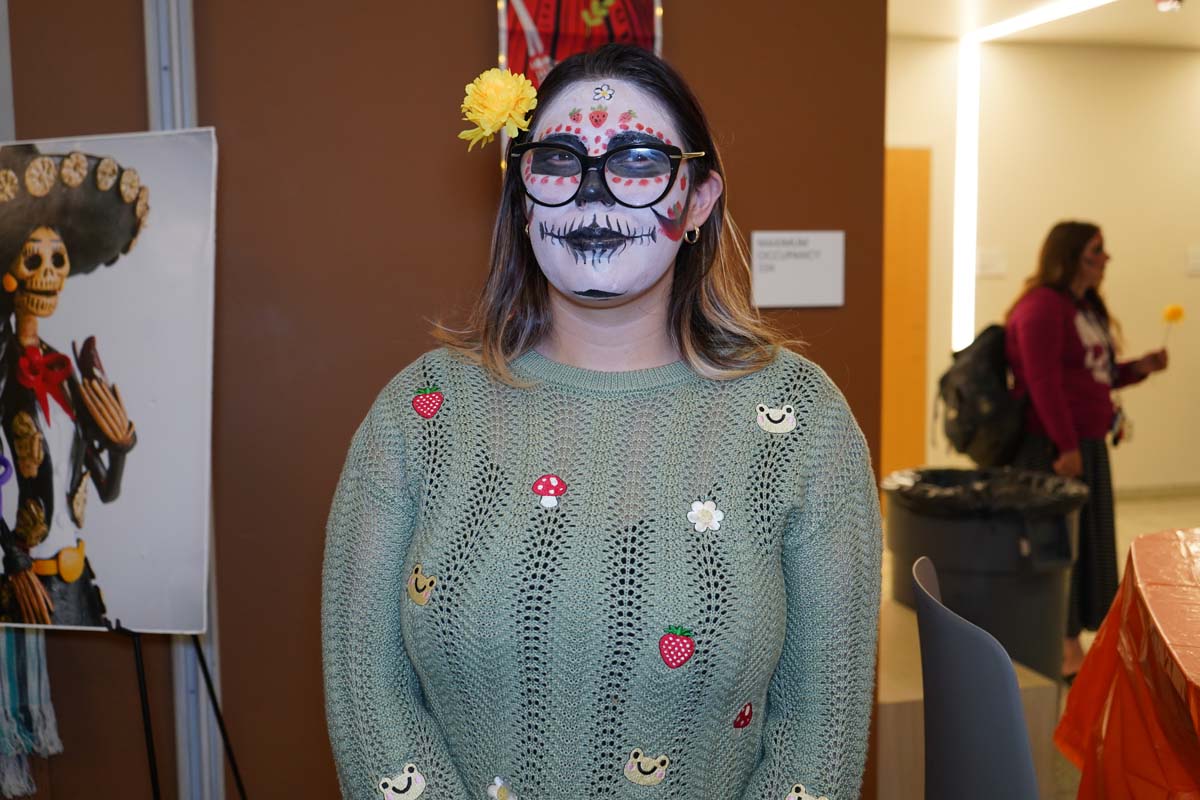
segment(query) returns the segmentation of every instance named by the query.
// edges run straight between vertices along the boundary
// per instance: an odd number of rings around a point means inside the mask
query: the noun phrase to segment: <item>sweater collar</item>
[[[550,360],[532,348],[509,363],[513,373],[521,377],[552,385],[600,393],[616,393],[654,390],[676,386],[699,378],[687,362],[681,360],[662,366],[638,370],[611,372],[586,369]]]

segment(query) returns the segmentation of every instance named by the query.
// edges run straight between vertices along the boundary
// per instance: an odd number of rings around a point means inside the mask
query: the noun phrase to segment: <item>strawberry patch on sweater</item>
[[[431,419],[438,412],[444,401],[444,395],[437,386],[430,386],[419,389],[411,402],[414,409],[420,416],[426,419]]]
[[[672,626],[666,629],[666,634],[659,639],[659,651],[664,662],[671,670],[682,666],[691,659],[695,652],[695,643],[690,630],[677,626]]]

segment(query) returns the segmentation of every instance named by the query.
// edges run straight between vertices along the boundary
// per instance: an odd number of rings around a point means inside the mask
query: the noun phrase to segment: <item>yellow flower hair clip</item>
[[[461,108],[465,120],[477,126],[459,133],[458,138],[469,141],[469,151],[478,143],[485,144],[493,141],[496,133],[503,129],[509,137],[515,137],[519,130],[528,130],[530,113],[537,105],[536,90],[525,75],[491,67],[464,88],[466,93]]]

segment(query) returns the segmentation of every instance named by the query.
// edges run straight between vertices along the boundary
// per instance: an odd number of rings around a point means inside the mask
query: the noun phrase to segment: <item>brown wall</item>
[[[664,54],[686,76],[703,103],[715,129],[728,175],[730,210],[748,240],[751,230],[846,230],[846,304],[843,308],[793,310],[770,312],[792,333],[810,344],[806,354],[824,368],[844,391],[874,452],[880,440],[884,79],[886,43],[885,3],[780,2],[776,0],[664,2]]]
[[[10,41],[13,77],[14,111],[17,137],[23,139],[144,130],[147,124],[146,76],[142,5],[138,0],[105,0],[101,3],[84,0],[9,0]]]
[[[483,276],[498,179],[496,145],[467,154],[457,111],[465,83],[496,60],[496,7],[490,2],[332,4],[208,0],[195,6],[199,123],[216,125],[220,149],[214,457],[221,665],[226,716],[250,792],[255,796],[335,797],[335,778],[324,733],[319,643],[319,570],[327,505],[352,431],[385,381],[430,345],[427,319],[455,311],[476,294]],[[690,79],[713,120],[729,173],[731,209],[744,231],[766,227],[847,230],[847,307],[779,313],[844,389],[873,446],[878,443],[885,5],[704,1],[666,2],[664,54]],[[17,59],[18,19],[79,3],[12,0],[17,123],[23,137],[145,127],[140,23],[105,8],[105,27],[120,17],[120,36],[83,37],[80,54],[104,39],[106,89],[124,110],[117,117],[111,103],[84,112],[40,111],[30,92],[53,94],[94,66],[95,55],[48,75],[29,52]],[[64,688],[89,675],[80,702],[103,706],[111,689],[72,664],[94,655],[57,654],[54,693],[61,720],[73,718]],[[52,769],[73,772],[81,751],[103,749],[100,735],[71,743]],[[141,729],[121,728],[122,766],[137,772]],[[153,664],[152,679],[169,687],[169,664]],[[156,695],[156,711],[170,715],[170,696]]]

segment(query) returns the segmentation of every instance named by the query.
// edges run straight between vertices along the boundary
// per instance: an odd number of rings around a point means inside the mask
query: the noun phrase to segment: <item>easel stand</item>
[[[161,791],[156,759],[153,733],[148,698],[140,633],[125,628],[118,622],[114,631],[130,636],[133,643],[143,721],[144,735],[146,744],[153,800],[161,800]]]
[[[132,640],[133,644],[149,770],[153,800],[161,800],[161,790],[156,758],[141,642],[141,633],[125,628],[118,620],[113,628],[115,632],[129,636]],[[196,655],[203,674],[208,693],[221,735],[225,751],[241,800],[246,800],[246,794],[241,776],[225,725],[206,660],[198,636],[194,634],[191,637]]]
[[[192,634],[191,637],[196,655],[204,677],[210,699],[229,763],[241,800],[246,800],[246,794],[240,773],[226,728],[207,664],[198,635]]]

